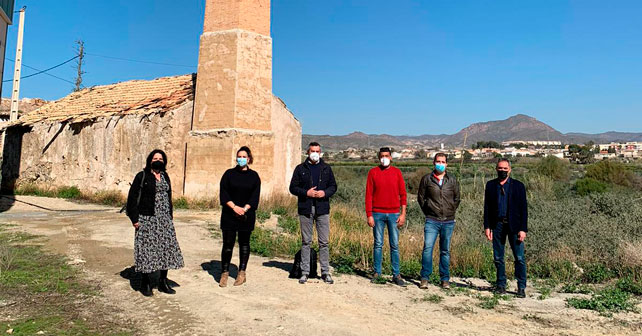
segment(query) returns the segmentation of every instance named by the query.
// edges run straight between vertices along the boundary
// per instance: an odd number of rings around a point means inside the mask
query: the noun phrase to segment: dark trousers
[[[493,232],[493,240],[492,240],[494,256],[494,262],[497,272],[497,281],[496,285],[499,287],[506,287],[505,256],[505,248],[506,240],[508,239],[514,258],[515,276],[518,283],[518,288],[526,288],[526,280],[527,270],[526,268],[524,243],[518,241],[518,232],[511,232],[511,231],[507,223],[499,222]]]
[[[222,272],[228,272],[237,235],[238,233],[239,253],[239,271],[246,271],[250,253],[250,241],[251,231],[246,231],[224,230],[222,234],[223,238],[223,245],[221,254]]]

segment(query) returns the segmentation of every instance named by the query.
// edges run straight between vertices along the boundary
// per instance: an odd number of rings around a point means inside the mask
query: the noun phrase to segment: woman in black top
[[[237,166],[226,171],[220,180],[220,201],[223,208],[221,218],[221,227],[223,234],[223,244],[221,256],[222,262],[222,273],[219,283],[219,287],[226,287],[228,278],[230,264],[237,233],[240,251],[239,271],[235,281],[234,286],[242,285],[246,280],[246,269],[250,253],[250,236],[255,224],[256,212],[259,201],[261,181],[258,174],[247,166],[253,162],[251,151],[248,147],[244,146],[237,151]]]
[[[173,222],[173,214],[171,184],[169,176],[165,170],[167,159],[166,154],[158,149],[151,152],[147,158],[145,169],[137,174],[130,188],[127,203],[127,214],[136,230],[135,235],[134,257],[135,261],[135,270],[142,273],[142,282],[141,291],[143,295],[149,296],[153,295],[150,282],[149,274],[156,271],[160,270],[160,277],[157,290],[169,294],[175,294],[175,290],[170,287],[167,282],[168,269],[178,269],[184,266],[182,254],[177,240]]]

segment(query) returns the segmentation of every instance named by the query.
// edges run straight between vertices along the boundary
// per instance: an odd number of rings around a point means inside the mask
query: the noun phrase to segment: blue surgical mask
[[[444,164],[439,163],[435,164],[435,170],[440,173],[443,173],[446,169],[446,165]]]
[[[245,167],[248,163],[248,159],[246,158],[237,158],[236,160],[238,165],[241,167]]]

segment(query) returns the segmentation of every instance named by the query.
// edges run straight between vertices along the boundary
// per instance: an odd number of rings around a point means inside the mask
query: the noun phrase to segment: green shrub
[[[589,283],[602,283],[616,276],[615,272],[610,269],[604,265],[600,264],[588,264],[584,269],[583,280]]]
[[[608,185],[605,183],[589,177],[585,177],[576,181],[575,185],[575,189],[578,195],[585,196],[594,193],[602,193],[608,190]]]
[[[284,216],[288,214],[287,208],[283,206],[276,206],[272,211],[275,215]]]
[[[561,181],[565,181],[569,179],[570,175],[569,163],[566,160],[560,159],[554,156],[549,156],[542,158],[536,167],[536,171],[541,175],[550,177],[554,180]]]
[[[564,293],[579,294],[591,294],[594,292],[592,288],[585,284],[581,284],[577,282],[571,282],[563,285],[560,291],[560,292]]]
[[[586,171],[585,177],[608,183],[629,187],[637,184],[638,177],[634,173],[621,163],[608,160],[605,160],[589,166]]]
[[[633,312],[637,311],[636,303],[632,299],[630,294],[617,288],[606,288],[587,299],[585,298],[569,298],[566,300],[568,305],[574,308],[579,309],[595,310],[603,314],[609,314],[615,312]]]
[[[189,204],[187,199],[184,197],[180,197],[176,199],[174,199],[173,203],[173,207],[176,209],[187,209],[189,208]]]
[[[334,268],[334,272],[342,274],[355,274],[354,266],[356,259],[354,256],[347,254],[342,254],[333,256],[332,261]]]
[[[278,226],[284,230],[286,232],[291,234],[295,234],[298,232],[299,228],[299,221],[295,218],[287,216],[280,216],[278,219]]]
[[[638,295],[638,296],[642,295],[642,282],[638,281],[635,281],[633,278],[629,277],[625,277],[619,279],[616,284],[616,288],[623,291],[634,295]]]
[[[57,197],[68,199],[79,199],[83,196],[82,195],[81,191],[75,186],[70,186],[72,187],[62,187],[58,188],[57,193]]]
[[[271,218],[271,213],[267,211],[264,211],[260,209],[256,211],[256,216],[257,220],[261,223],[265,223],[264,222]]]

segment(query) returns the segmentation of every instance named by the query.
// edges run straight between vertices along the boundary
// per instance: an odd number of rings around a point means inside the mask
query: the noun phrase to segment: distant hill
[[[350,148],[378,148],[384,146],[398,147],[421,146],[438,146],[442,143],[448,146],[462,146],[466,137],[466,147],[479,141],[493,141],[500,142],[514,140],[539,140],[560,141],[567,144],[574,143],[582,144],[591,141],[598,143],[617,141],[642,141],[642,133],[609,132],[597,134],[575,133],[561,133],[550,126],[532,117],[523,114],[519,114],[503,120],[475,123],[452,135],[445,135],[395,136],[384,134],[367,134],[360,132],[354,132],[347,135],[336,136],[326,135],[312,135],[304,134],[302,140],[304,148],[310,141],[316,141],[322,144],[326,150],[344,150]]]

